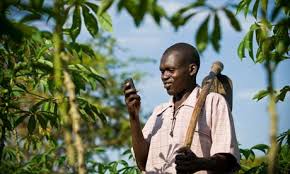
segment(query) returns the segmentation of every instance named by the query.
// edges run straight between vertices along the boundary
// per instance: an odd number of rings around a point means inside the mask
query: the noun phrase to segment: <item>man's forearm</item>
[[[199,171],[200,170],[204,170],[216,172],[230,172],[235,171],[239,169],[239,165],[236,161],[235,157],[233,155],[225,153],[218,153],[220,154],[216,154],[211,157],[207,158],[199,158],[198,162],[200,167]]]
[[[130,117],[136,119],[130,119],[131,129],[132,139],[132,143],[134,151],[135,157],[137,164],[140,169],[140,170],[144,171],[145,169],[148,153],[149,149],[149,145],[144,138],[141,127],[139,119],[139,116],[135,117]]]

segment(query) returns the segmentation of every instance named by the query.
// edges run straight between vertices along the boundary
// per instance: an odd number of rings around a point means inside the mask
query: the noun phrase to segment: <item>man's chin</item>
[[[171,89],[166,89],[168,95],[172,96],[173,94],[174,96],[174,91],[170,90]]]

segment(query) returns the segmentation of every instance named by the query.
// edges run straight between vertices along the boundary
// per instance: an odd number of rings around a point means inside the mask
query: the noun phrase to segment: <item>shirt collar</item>
[[[196,103],[197,98],[200,92],[200,87],[198,84],[191,93],[184,102],[180,105],[178,109],[183,106],[188,106],[193,108],[195,103]],[[168,102],[163,104],[162,108],[157,114],[157,116],[159,116],[169,108],[173,108],[174,104],[173,101],[173,97],[171,97],[171,98]]]

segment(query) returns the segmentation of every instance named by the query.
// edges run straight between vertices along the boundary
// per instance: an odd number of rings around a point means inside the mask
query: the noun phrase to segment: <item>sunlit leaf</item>
[[[265,16],[267,11],[268,5],[268,0],[260,0],[262,1],[261,6],[262,4],[262,12],[265,13]]]
[[[269,57],[270,53],[275,47],[273,38],[269,37],[269,38],[264,39],[262,43],[261,44],[262,51],[263,55],[267,58]]]
[[[257,50],[256,55],[256,61],[254,62],[258,63],[262,63],[265,59],[265,58],[262,52],[260,46]]]
[[[102,0],[100,7],[99,13],[97,14],[102,15],[102,13],[107,11],[111,6],[113,4],[114,0]]]
[[[269,91],[267,90],[262,90],[258,92],[258,93],[254,95],[253,99],[256,99],[258,101],[267,96],[268,94],[269,96]]]
[[[239,22],[236,18],[234,14],[229,10],[225,8],[223,9],[232,26],[233,26],[236,31],[241,31],[241,28]]]
[[[253,31],[250,30],[245,37],[244,43],[245,45],[245,49],[247,49],[249,54],[249,55],[254,62],[253,46]]]
[[[109,32],[112,32],[113,30],[112,20],[109,14],[105,12],[101,13],[101,14],[97,16],[98,20],[99,23],[102,29]]]
[[[47,99],[43,99],[38,102],[31,107],[30,110],[31,112],[35,112],[38,108],[39,109],[40,106],[46,102],[50,101],[52,99],[49,98]]]
[[[251,0],[241,0],[239,4],[238,5],[236,13],[237,14],[241,11],[243,10],[244,12],[244,16],[246,17],[248,13],[250,4],[251,2]]]
[[[97,21],[95,17],[89,10],[86,6],[82,6],[84,20],[87,30],[88,30],[92,37],[97,37],[98,33],[98,25]]]
[[[208,24],[210,16],[208,15],[201,25],[200,26],[198,30],[197,29],[196,38],[196,43],[197,47],[200,52],[203,52],[207,46],[208,40]]]

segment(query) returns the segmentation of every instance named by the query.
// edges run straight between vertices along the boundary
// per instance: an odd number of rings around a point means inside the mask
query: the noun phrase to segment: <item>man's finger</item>
[[[178,160],[174,162],[176,163],[175,164],[178,166],[186,166],[194,164],[193,163],[193,161],[191,160]]]
[[[177,162],[178,161],[181,160],[182,161],[183,160],[187,160],[192,159],[192,156],[183,154],[177,154],[175,158]]]
[[[137,93],[136,89],[131,88],[124,91],[124,93],[125,97],[129,97],[128,96],[135,93],[136,94]]]
[[[141,100],[140,96],[136,94],[133,94],[131,95],[125,99],[126,104],[127,103],[131,103],[133,100],[140,101]]]

